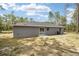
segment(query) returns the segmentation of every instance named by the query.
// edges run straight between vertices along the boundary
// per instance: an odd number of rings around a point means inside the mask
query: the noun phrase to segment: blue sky
[[[55,12],[59,11],[61,15],[64,15],[64,8],[65,4],[63,3],[57,4],[59,3],[55,4],[57,3],[0,3],[1,6],[2,4],[3,8],[7,9],[5,11],[1,10],[0,13],[0,15],[8,13],[12,13],[10,12],[14,11],[14,13],[16,16],[25,17],[32,18],[36,21],[47,21],[48,19],[48,12],[50,11]],[[73,5],[75,4],[69,4],[68,9],[69,11],[73,11],[75,6]],[[71,19],[70,17],[72,16],[69,14],[68,13],[69,17],[68,15],[68,21],[72,20]],[[72,14],[72,13],[71,12],[71,14]]]

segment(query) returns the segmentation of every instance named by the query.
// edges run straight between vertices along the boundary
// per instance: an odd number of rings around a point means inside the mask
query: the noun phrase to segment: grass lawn
[[[55,55],[53,56],[59,56],[57,55],[62,56],[70,56],[68,55],[72,56],[79,55],[79,34],[73,33],[65,33],[62,35],[58,35],[46,36],[42,36],[30,38],[20,38],[16,39],[18,38],[13,38],[13,34],[11,33],[0,33],[0,55],[31,55],[32,56],[36,55],[40,56],[38,55],[42,56],[46,55],[45,56],[53,55],[51,56]]]

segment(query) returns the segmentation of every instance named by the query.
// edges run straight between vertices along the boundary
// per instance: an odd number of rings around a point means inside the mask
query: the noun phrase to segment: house
[[[54,23],[44,22],[27,22],[25,23],[17,23],[13,25],[13,34],[15,38],[19,38],[32,37],[42,35],[50,35],[63,34],[64,30],[63,32],[64,28],[63,26],[59,26],[52,24]]]

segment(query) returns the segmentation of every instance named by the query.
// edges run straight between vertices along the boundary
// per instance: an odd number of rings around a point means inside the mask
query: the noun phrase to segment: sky
[[[8,13],[12,13],[10,12],[14,11],[14,15],[18,16],[23,17],[33,18],[33,20],[38,21],[47,21],[48,19],[48,15],[49,11],[52,11],[53,13],[56,12],[60,12],[61,15],[65,15],[64,8],[65,4],[63,3],[58,3],[60,4],[56,3],[58,4],[54,3],[0,3],[1,7],[2,5],[5,10],[0,10],[0,15],[2,15]],[[74,4],[69,4],[68,9],[67,9],[69,12],[67,15],[68,22],[70,22],[71,18],[72,15],[74,10],[75,10],[75,8]]]

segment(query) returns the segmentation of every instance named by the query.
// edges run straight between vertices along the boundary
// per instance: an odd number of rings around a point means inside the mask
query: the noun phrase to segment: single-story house
[[[20,38],[31,37],[38,36],[43,34],[44,35],[50,35],[63,34],[64,30],[64,27],[63,26],[59,26],[52,24],[54,23],[46,22],[27,22],[25,23],[17,23],[13,25],[13,36],[16,38]]]

